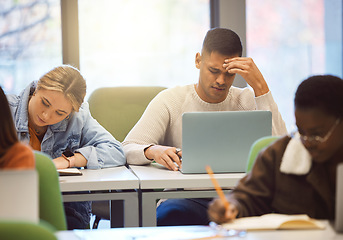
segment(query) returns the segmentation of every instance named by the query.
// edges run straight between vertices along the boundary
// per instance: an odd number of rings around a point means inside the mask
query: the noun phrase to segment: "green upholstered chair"
[[[49,224],[56,230],[67,230],[66,224],[66,220],[60,187],[58,174],[55,166],[51,158],[47,155],[39,151],[35,151],[36,170],[37,170],[39,178],[39,213],[42,224]]]
[[[88,100],[91,114],[97,121],[119,141],[122,142],[128,133],[139,119],[149,103],[159,92],[165,89],[165,87],[153,86],[140,86],[136,87],[109,87],[96,89],[90,96]]]
[[[122,142],[126,136],[139,119],[152,99],[161,91],[167,88],[164,87],[153,86],[135,86],[131,87],[108,87],[96,89],[90,96],[88,100],[91,114],[97,121],[119,141]],[[93,229],[97,227],[101,219],[110,219],[109,210],[109,201],[94,201],[92,204],[92,212],[96,217],[93,225]]]
[[[246,168],[246,172],[250,172],[251,169],[260,151],[266,147],[279,138],[278,136],[267,136],[256,140],[252,145],[248,156],[248,160]]]
[[[38,240],[57,240],[57,238],[54,234],[54,229],[52,229],[50,225],[39,223],[41,224],[32,223],[34,222],[18,221],[12,221],[0,220],[0,239],[3,240],[33,240],[31,239]]]

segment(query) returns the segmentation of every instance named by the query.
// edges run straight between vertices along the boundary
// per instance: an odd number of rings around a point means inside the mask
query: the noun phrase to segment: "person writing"
[[[227,211],[219,198],[210,203],[208,213],[211,220],[220,223],[227,222],[238,217],[257,216],[269,213],[294,214],[306,214],[313,218],[320,219],[334,219],[336,179],[336,169],[339,163],[343,163],[343,126],[342,122],[343,114],[343,80],[337,77],[329,75],[310,76],[299,85],[295,94],[294,104],[295,108],[295,118],[298,131],[290,136],[284,136],[262,151],[257,158],[251,172],[244,177],[227,197],[230,206]]]
[[[124,165],[126,161],[121,144],[94,119],[90,114],[87,102],[83,102],[86,94],[86,82],[78,70],[68,65],[62,65],[53,69],[41,77],[38,82],[33,82],[26,88],[22,92],[19,96],[11,95],[7,96],[11,109],[18,137],[22,141],[28,142],[33,149],[44,152],[52,157],[55,165],[57,169],[72,167],[85,167],[89,169],[96,169]],[[74,203],[64,203],[67,217],[68,229],[81,228],[87,228],[89,224],[91,207],[90,202],[82,202]]]
[[[0,169],[35,169],[35,158],[32,149],[27,145],[19,142],[9,106],[6,96],[2,88],[0,86],[0,116],[1,120],[0,129]]]
[[[236,33],[228,29],[222,28],[209,29],[205,37],[201,53],[197,53],[195,57],[195,65],[199,72],[199,78],[196,84],[180,86],[162,91],[151,101],[141,118],[129,133],[122,144],[129,164],[142,165],[155,161],[171,170],[178,170],[181,164],[182,151],[177,150],[182,147],[182,116],[183,112],[209,111],[268,110],[272,112],[272,131],[273,135],[287,134],[287,129],[266,82],[259,70],[251,58],[242,57],[242,45],[240,39]],[[171,199],[162,203],[157,209],[157,225],[204,224],[208,224],[207,210],[208,199]],[[240,74],[252,88],[253,92],[247,88],[242,89],[232,86],[236,74]]]

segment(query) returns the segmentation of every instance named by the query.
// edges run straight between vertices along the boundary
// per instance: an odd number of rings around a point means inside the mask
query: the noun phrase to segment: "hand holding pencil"
[[[206,166],[206,170],[210,177],[219,197],[219,198],[215,199],[209,204],[208,213],[210,220],[219,224],[223,223],[228,222],[236,218],[238,212],[234,204],[229,202],[225,196],[220,186],[215,178],[211,168],[208,166]]]

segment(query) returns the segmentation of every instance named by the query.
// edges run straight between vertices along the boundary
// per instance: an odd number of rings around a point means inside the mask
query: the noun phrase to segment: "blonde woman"
[[[56,168],[83,167],[94,169],[124,165],[126,161],[121,144],[94,119],[90,114],[87,102],[83,102],[86,94],[86,82],[78,70],[68,65],[63,65],[53,69],[41,77],[38,82],[32,82],[19,96],[9,95],[8,98],[13,115],[18,137],[22,141],[29,142],[33,149],[41,151],[51,156]],[[90,218],[90,202],[82,202],[78,203],[65,203],[68,225],[68,229],[83,228],[88,227]]]

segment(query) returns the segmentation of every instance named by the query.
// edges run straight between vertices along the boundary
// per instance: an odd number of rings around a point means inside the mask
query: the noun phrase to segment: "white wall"
[[[240,37],[242,42],[243,48],[243,56],[246,56],[246,19],[245,0],[219,0],[219,26],[222,27],[228,28],[236,32]],[[236,75],[234,85],[240,87],[245,87],[246,83],[244,79],[239,75]]]

